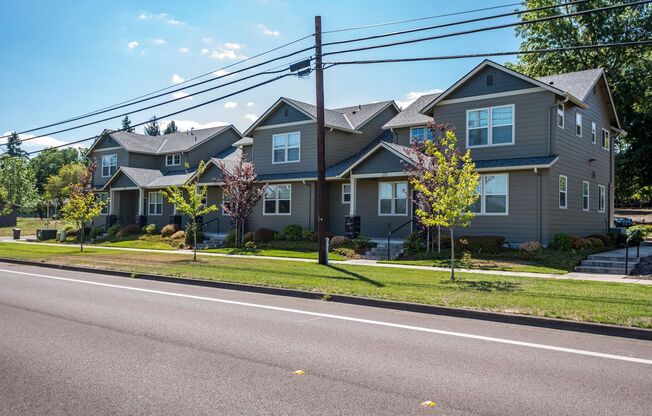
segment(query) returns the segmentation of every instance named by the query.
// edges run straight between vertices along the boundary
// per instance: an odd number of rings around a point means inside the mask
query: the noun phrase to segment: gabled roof
[[[241,133],[232,125],[225,125],[211,128],[199,129],[186,132],[180,132],[156,136],[151,136],[123,131],[116,131],[106,130],[101,134],[99,139],[94,142],[87,152],[88,155],[106,134],[111,137],[127,152],[161,155],[178,152],[185,152],[205,142],[232,128],[241,137]]]
[[[179,171],[168,172],[164,174],[160,170],[130,167],[121,166],[116,172],[107,182],[103,187],[104,190],[110,189],[109,185],[115,181],[120,175],[124,175],[132,181],[136,186],[144,188],[163,188],[175,185],[179,186],[185,184],[187,180],[192,176],[193,172]]]
[[[397,107],[393,100],[375,103],[365,104],[337,109],[324,109],[324,119],[325,127],[355,133],[361,133],[358,129],[384,109],[393,105]],[[281,97],[260,117],[244,132],[245,136],[249,136],[258,125],[283,103],[288,104],[304,114],[315,122],[317,118],[317,109],[314,105],[285,97]]]
[[[485,60],[450,87],[434,99],[420,111],[423,113],[427,113],[431,111],[437,103],[443,100],[464,83],[484,68],[489,66],[531,83],[535,86],[554,93],[561,96],[565,97],[581,108],[587,108],[587,105],[579,98],[569,92],[536,79],[530,77],[508,68],[489,60]]]
[[[424,125],[433,120],[432,117],[421,112],[425,107],[439,95],[439,93],[434,94],[425,94],[419,97],[411,104],[382,126],[383,129],[388,129],[420,125]]]
[[[253,145],[253,138],[251,137],[244,137],[239,140],[233,143],[232,146],[235,147],[245,146],[249,146]]]

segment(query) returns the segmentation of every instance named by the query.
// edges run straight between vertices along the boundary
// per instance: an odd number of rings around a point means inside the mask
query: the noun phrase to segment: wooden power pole
[[[326,227],[326,192],[325,169],[325,147],[324,102],[323,70],[322,57],[322,39],[321,16],[315,16],[315,56],[316,74],[315,78],[316,84],[317,129],[317,167],[318,171],[316,193],[317,197],[318,239],[318,258],[319,264],[327,264]]]

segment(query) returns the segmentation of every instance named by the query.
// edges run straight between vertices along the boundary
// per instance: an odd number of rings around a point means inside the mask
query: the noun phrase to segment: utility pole
[[[322,53],[322,39],[321,16],[315,16],[315,56],[316,74],[315,78],[316,84],[317,129],[317,167],[318,171],[316,192],[317,196],[318,240],[318,258],[319,264],[327,265],[326,228],[326,199],[325,195],[326,191],[325,170],[325,137],[324,114],[324,95],[323,76]]]

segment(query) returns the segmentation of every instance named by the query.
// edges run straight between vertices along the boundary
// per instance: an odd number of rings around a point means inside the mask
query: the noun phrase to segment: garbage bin
[[[13,228],[13,238],[14,240],[18,240],[20,239],[21,229],[19,228]]]

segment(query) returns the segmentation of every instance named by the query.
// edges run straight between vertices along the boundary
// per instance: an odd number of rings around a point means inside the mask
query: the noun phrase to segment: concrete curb
[[[644,340],[652,340],[652,330],[604,324],[582,322],[551,318],[547,318],[516,314],[482,311],[406,302],[392,301],[346,295],[342,295],[254,285],[150,274],[137,274],[137,279],[225,289],[316,300],[325,300],[340,303],[429,314],[480,320],[502,323],[539,327],[553,329]],[[132,278],[132,273],[127,272],[78,266],[74,266],[24,260],[0,258],[0,262],[56,269]]]

